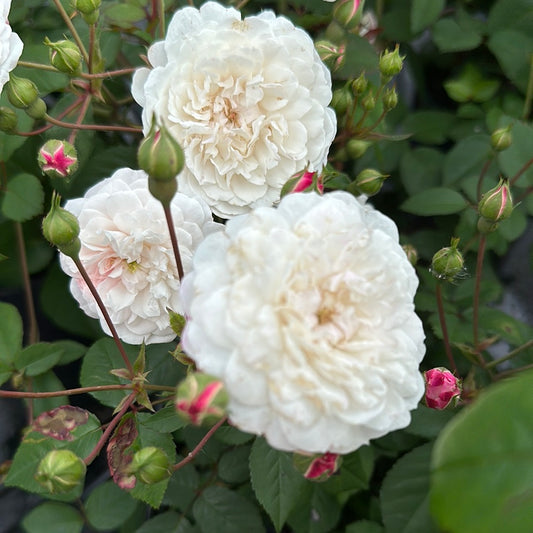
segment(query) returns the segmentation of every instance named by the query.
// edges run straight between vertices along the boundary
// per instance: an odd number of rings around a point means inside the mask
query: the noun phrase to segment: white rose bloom
[[[9,74],[15,67],[22,53],[23,47],[23,43],[17,34],[13,32],[8,21],[8,17],[11,5],[11,0],[0,0],[0,93],[4,85],[9,79]]]
[[[182,310],[179,294],[179,281],[167,225],[162,206],[149,192],[147,175],[142,171],[123,168],[88,190],[83,198],[66,201],[65,208],[79,218],[81,244],[80,259],[97,289],[122,340],[131,344],[169,342],[176,336],[170,327],[167,307],[177,312]],[[206,234],[222,229],[222,225],[213,222],[210,210],[203,200],[178,193],[171,202],[171,209],[185,273],[191,269],[193,253]],[[73,278],[70,285],[72,294],[87,315],[99,319],[104,332],[110,333],[93,297],[71,259],[61,253],[60,260],[63,271]]]
[[[424,384],[418,366],[425,352],[423,327],[414,310],[413,298],[418,284],[417,276],[399,243],[395,223],[369,206],[365,206],[348,193],[336,192],[323,196],[313,193],[290,194],[282,199],[278,208],[259,208],[253,212],[230,220],[224,231],[208,236],[195,253],[192,270],[183,280],[181,295],[188,321],[182,339],[183,348],[201,370],[223,380],[230,398],[229,415],[231,422],[245,431],[263,435],[274,448],[316,453],[349,453],[374,438],[410,424],[410,410],[415,408],[424,391]]]
[[[169,25],[165,41],[155,43],[148,51],[148,57],[154,69],[141,68],[133,76],[132,96],[144,108],[142,113],[144,132],[148,133],[154,114],[159,124],[164,123],[184,149],[186,167],[179,177],[179,190],[187,194],[202,195],[216,215],[225,218],[244,213],[258,206],[269,206],[279,199],[280,191],[289,176],[308,167],[312,171],[321,169],[326,162],[328,151],[336,131],[335,111],[327,107],[332,97],[330,73],[320,59],[309,36],[285,18],[276,16],[269,10],[242,20],[238,11],[209,1],[199,9],[187,7],[176,12]]]

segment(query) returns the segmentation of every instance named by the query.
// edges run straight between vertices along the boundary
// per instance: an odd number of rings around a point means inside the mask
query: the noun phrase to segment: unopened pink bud
[[[69,178],[76,170],[78,166],[77,152],[71,143],[61,140],[53,139],[46,142],[39,151],[38,158],[38,162],[43,172],[50,177],[55,178]]]
[[[318,190],[321,194],[323,191],[323,184],[320,177],[315,177],[317,172],[311,172],[305,171],[297,180],[294,186],[290,192],[295,193],[302,192],[310,190]]]
[[[453,400],[458,401],[461,394],[461,381],[451,372],[444,367],[439,367],[426,371],[424,375],[426,386],[425,398],[427,406],[434,409],[442,410],[446,408]]]
[[[192,373],[183,381],[178,385],[175,405],[179,414],[195,425],[208,424],[214,423],[225,416],[225,412],[228,401],[228,397],[222,382],[213,377],[206,374],[198,373]]]
[[[338,454],[327,452],[326,453],[309,455],[301,453],[294,454],[293,459],[293,463],[297,470],[301,472],[306,479],[317,482],[325,481],[328,479],[339,469],[342,458]]]

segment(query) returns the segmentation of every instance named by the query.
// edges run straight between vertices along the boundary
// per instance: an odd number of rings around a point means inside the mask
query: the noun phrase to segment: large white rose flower
[[[285,18],[276,16],[269,10],[242,20],[238,11],[208,1],[199,10],[188,6],[176,12],[169,25],[166,39],[151,46],[147,54],[153,69],[141,68],[133,76],[132,95],[143,108],[142,118],[145,133],[149,130],[153,116],[167,127],[184,149],[186,167],[179,177],[179,190],[187,194],[195,193],[203,196],[215,214],[225,218],[244,213],[255,207],[271,205],[279,199],[281,188],[291,175],[306,168],[312,171],[323,168],[336,130],[335,112],[327,107],[332,97],[330,73],[320,59],[309,36]]]
[[[170,327],[167,307],[180,313],[179,281],[167,225],[162,206],[149,192],[147,175],[142,171],[123,168],[88,190],[83,198],[66,201],[65,208],[79,218],[81,244],[80,259],[97,289],[122,340],[131,344],[169,342],[176,336]],[[171,202],[171,209],[185,273],[191,269],[193,252],[206,235],[224,227],[214,222],[209,209],[203,200],[178,193]],[[93,297],[72,260],[61,253],[60,260],[63,271],[73,278],[70,285],[72,294],[87,315],[99,319],[104,332],[110,333]]]
[[[11,0],[0,0],[0,93],[4,85],[9,79],[9,74],[15,67],[22,53],[23,47],[23,43],[17,34],[13,32],[9,24],[8,17],[11,5]]]
[[[229,416],[232,423],[245,431],[263,435],[274,448],[317,453],[349,453],[372,439],[410,424],[410,410],[415,408],[424,391],[424,384],[418,366],[425,352],[423,326],[414,311],[413,299],[418,283],[415,272],[398,242],[397,228],[390,219],[343,191],[320,196],[315,193],[290,194],[282,199],[278,208],[259,208],[253,212],[230,220],[224,231],[208,236],[194,255],[193,269],[183,280],[181,295],[188,321],[182,339],[183,348],[201,370],[223,380],[230,398]]]

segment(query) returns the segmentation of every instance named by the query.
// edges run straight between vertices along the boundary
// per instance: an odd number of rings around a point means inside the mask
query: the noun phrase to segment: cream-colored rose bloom
[[[165,40],[150,47],[148,57],[154,69],[141,68],[133,76],[132,95],[143,108],[142,118],[145,134],[149,129],[153,116],[167,127],[184,149],[186,167],[179,177],[179,190],[184,193],[201,195],[217,215],[226,219],[259,206],[269,206],[279,199],[281,189],[289,176],[308,167],[311,171],[323,168],[336,130],[335,111],[327,107],[331,99],[331,75],[321,61],[309,36],[285,18],[276,16],[269,10],[242,20],[238,11],[209,1],[199,9],[187,7],[177,11],[170,22]]]
[[[70,200],[64,206],[79,219],[81,244],[80,259],[97,289],[121,339],[130,344],[169,342],[176,336],[170,327],[167,307],[180,313],[179,281],[169,234],[162,206],[148,191],[148,177],[143,171],[123,168],[88,190],[83,198]],[[178,193],[171,202],[171,209],[185,273],[191,269],[193,252],[208,233],[222,229],[222,225],[213,222],[210,210],[203,200]],[[71,259],[61,253],[60,262],[64,271],[73,278],[70,285],[72,294],[86,314],[99,319],[104,332],[110,333],[93,297]]]
[[[15,67],[22,53],[23,47],[23,43],[17,34],[13,32],[9,24],[8,17],[11,5],[11,0],[0,0],[0,93],[4,85],[9,79],[9,74]]]
[[[418,368],[425,352],[423,327],[414,310],[413,300],[418,283],[417,277],[398,241],[397,227],[390,219],[343,191],[322,196],[314,193],[291,194],[282,199],[278,208],[262,208],[229,221],[224,231],[208,236],[194,255],[193,269],[183,280],[181,295],[188,321],[182,339],[183,348],[201,370],[223,380],[230,398],[229,413],[231,422],[245,431],[264,435],[272,446],[279,449],[319,453],[349,453],[374,438],[410,424],[410,410],[415,408],[424,391],[424,383]]]

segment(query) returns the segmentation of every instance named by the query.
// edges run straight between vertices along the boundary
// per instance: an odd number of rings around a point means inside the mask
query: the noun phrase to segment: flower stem
[[[31,68],[43,70],[60,73],[60,71],[53,66],[51,65],[47,65],[33,62],[23,61],[20,60],[17,62],[17,66],[29,68]]]
[[[128,75],[136,71],[138,67],[130,67],[132,68],[127,68],[109,71],[98,73],[81,73],[79,77],[90,80],[92,79],[109,78],[116,76]]]
[[[486,364],[486,368],[492,368],[504,362],[509,360],[523,351],[529,348],[533,347],[533,339],[532,339],[508,353],[507,355],[495,360],[491,361]]]
[[[89,57],[84,45],[68,14],[59,0],[53,0],[56,7],[68,28],[73,38],[78,46],[86,64],[89,65]]]
[[[194,458],[201,450],[212,436],[223,424],[227,419],[227,417],[225,417],[220,420],[213,426],[209,430],[192,451],[182,460],[176,464],[172,466],[172,471],[176,471],[190,462],[194,459]]]
[[[520,177],[533,163],[533,158],[530,159],[530,160],[525,163],[522,167],[513,177],[510,181],[509,184],[512,186]]]
[[[479,350],[479,301],[481,282],[482,271],[485,251],[486,243],[486,235],[482,234],[480,239],[477,258],[475,278],[475,282],[473,304],[473,339],[476,352]],[[479,357],[483,360],[481,353],[478,353]]]
[[[134,127],[114,125],[104,125],[82,124],[77,124],[64,122],[60,120],[55,119],[46,113],[45,119],[52,124],[69,129],[87,130],[106,131],[128,132],[133,133],[142,133],[142,128],[138,127]]]
[[[123,345],[119,338],[115,327],[102,300],[79,258],[79,257],[73,259],[81,275],[93,296],[103,316],[117,346],[127,368],[132,379],[134,375],[133,367],[126,353]]]
[[[29,345],[37,343],[39,339],[39,331],[36,316],[33,296],[30,278],[28,268],[27,259],[24,242],[23,228],[20,222],[14,222],[15,228],[16,240],[24,289],[27,316],[28,320],[27,341]]]
[[[478,201],[478,203],[481,198],[482,193],[481,191],[484,178],[494,158],[492,152],[489,157],[485,163],[480,173],[478,180],[476,192],[476,197]]]
[[[443,336],[443,340],[447,357],[452,371],[457,374],[457,367],[453,355],[449,339],[445,315],[443,304],[441,284],[440,282],[437,282],[436,287],[436,297],[440,324]]]
[[[162,204],[164,211],[167,224],[169,231],[177,268],[180,284],[184,276],[184,272],[180,254],[174,226],[172,216],[171,209],[169,204]]]
[[[522,115],[522,120],[526,121],[529,115],[531,108],[531,104],[533,97],[533,52],[530,56],[530,66],[528,84],[526,92],[526,96],[524,101],[524,105]]]
[[[106,429],[90,454],[84,459],[84,463],[87,465],[91,463],[98,455],[111,434],[124,415],[128,410],[135,400],[136,396],[136,392],[132,392],[127,399],[121,409],[114,417],[108,425]]]
[[[87,93],[84,98],[76,123],[78,125],[82,124],[83,120],[86,115],[91,101],[91,97],[90,93]],[[77,134],[79,130],[73,129],[70,134],[68,141],[72,144],[74,144]]]

